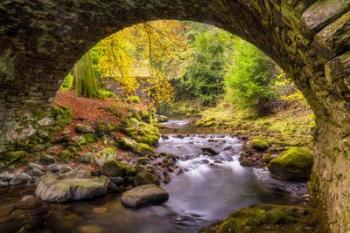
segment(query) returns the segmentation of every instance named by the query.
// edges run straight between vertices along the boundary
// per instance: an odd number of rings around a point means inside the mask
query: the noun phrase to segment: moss
[[[67,125],[71,123],[72,119],[72,114],[70,110],[68,108],[60,106],[53,106],[52,110],[52,114],[55,120],[55,126],[62,128]]]
[[[215,117],[212,117],[208,118],[207,119],[205,118],[200,120],[196,122],[196,126],[199,127],[213,127],[217,125],[217,119]]]
[[[159,185],[160,183],[158,177],[153,174],[149,172],[144,171],[137,174],[134,179],[134,185],[138,186],[141,185],[151,184],[155,184]]]
[[[76,156],[77,155],[73,152],[67,149],[62,151],[59,154],[59,158],[64,161],[68,161],[73,160]]]
[[[292,147],[287,150],[283,152],[276,158],[272,160],[268,166],[269,169],[272,174],[279,178],[288,180],[303,181],[308,180],[310,176],[313,163],[313,156],[311,151],[306,148],[300,147]]]
[[[268,154],[264,154],[262,158],[263,162],[268,163],[273,159],[273,156],[271,154],[267,153]]]
[[[143,143],[139,143],[134,140],[129,138],[124,137],[118,139],[118,144],[121,148],[125,149],[130,150],[136,153],[144,156],[146,155],[150,155],[154,154],[154,149],[148,145]]]
[[[117,130],[118,128],[118,126],[116,124],[103,122],[97,122],[95,125],[95,132],[98,137],[103,137],[101,136],[107,135]]]
[[[270,145],[269,144],[267,141],[261,138],[255,138],[251,140],[251,147],[255,150],[260,151],[264,151],[268,149]]]
[[[134,152],[138,154],[145,155],[150,155],[154,154],[154,149],[148,145],[143,143],[136,143],[134,148],[133,149]]]
[[[107,162],[102,166],[102,171],[104,175],[112,177],[119,177],[117,176],[123,177],[131,175],[133,175],[135,172],[134,168],[131,167],[127,164],[116,160],[112,160]]]
[[[27,158],[30,155],[27,152],[23,151],[13,151],[5,153],[5,157],[2,159],[8,164],[12,164],[20,162]]]
[[[122,131],[129,136],[138,142],[150,145],[155,145],[158,141],[160,137],[160,135],[158,127],[154,125],[139,121],[139,120],[133,117],[125,120],[124,121],[122,125]]]
[[[279,233],[309,233],[314,232],[312,227],[316,224],[310,209],[302,207],[296,206],[268,205],[258,205],[242,209],[235,213],[234,213],[224,220],[216,224],[204,228],[199,232],[204,233],[229,233],[227,232],[236,233],[264,233],[268,232]]]
[[[79,137],[77,141],[77,144],[80,145],[87,145],[95,142],[96,140],[94,134],[88,133],[90,134],[86,134],[79,136]]]

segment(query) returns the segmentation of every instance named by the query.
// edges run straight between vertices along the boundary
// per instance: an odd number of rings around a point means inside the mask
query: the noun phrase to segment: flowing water
[[[61,210],[62,218],[49,223],[47,229],[43,229],[42,232],[78,232],[78,228],[85,225],[96,225],[100,227],[107,233],[186,233],[197,232],[201,227],[219,220],[236,210],[257,203],[288,203],[292,200],[291,196],[282,195],[278,192],[274,192],[261,185],[261,180],[274,181],[265,170],[242,167],[239,162],[239,155],[242,145],[240,139],[224,134],[190,134],[186,135],[166,134],[160,139],[157,151],[174,154],[177,159],[177,166],[181,168],[182,173],[173,175],[170,183],[162,186],[170,193],[170,198],[165,204],[134,210],[123,207],[118,199],[114,197],[107,197],[95,201],[72,203],[65,205],[63,209],[58,210],[58,217]],[[286,182],[277,184],[284,187],[288,187],[294,192],[304,192],[305,184],[295,184]],[[175,120],[165,124],[168,128],[185,129],[188,121]],[[69,226],[69,219],[73,222]]]

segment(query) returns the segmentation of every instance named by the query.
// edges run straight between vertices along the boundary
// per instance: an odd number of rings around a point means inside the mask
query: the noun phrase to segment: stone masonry
[[[188,20],[211,24],[233,33],[254,44],[276,61],[289,75],[304,94],[317,117],[317,130],[315,134],[315,148],[316,158],[311,185],[315,199],[323,212],[332,233],[350,233],[350,146],[350,0],[1,0],[0,5],[0,119],[1,139],[8,140],[20,117],[33,111],[47,107],[58,89],[60,84],[73,65],[86,51],[103,38],[130,25],[156,19],[171,19]]]

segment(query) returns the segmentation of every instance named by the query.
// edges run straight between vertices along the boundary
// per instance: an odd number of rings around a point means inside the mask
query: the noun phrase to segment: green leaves
[[[233,63],[225,78],[226,86],[236,104],[242,108],[247,109],[258,115],[263,115],[268,113],[271,111],[270,104],[276,97],[276,91],[274,88],[275,77],[274,72],[275,66],[269,58],[254,46],[237,38],[235,41],[235,46],[233,54]]]

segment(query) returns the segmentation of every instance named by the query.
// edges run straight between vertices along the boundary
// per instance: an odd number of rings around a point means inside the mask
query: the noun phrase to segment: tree
[[[75,65],[72,70],[72,74],[74,78],[75,89],[78,96],[81,96],[91,98],[98,98],[100,97],[98,88],[96,82],[96,71],[93,65],[92,52],[91,50],[84,55],[82,57]]]
[[[212,27],[204,26],[205,30],[198,30],[198,26],[194,28],[194,30],[189,32],[189,38],[191,45],[191,51],[187,58],[189,61],[187,66],[185,67],[183,77],[174,81],[177,91],[176,95],[177,99],[186,98],[195,99],[199,99],[203,105],[214,105],[217,101],[224,93],[224,79],[227,60],[227,53],[231,53],[232,41],[232,36],[228,33]]]
[[[134,95],[136,90],[141,87],[143,92],[147,95],[151,103],[155,105],[171,100],[172,94],[172,87],[169,82],[168,77],[176,69],[179,51],[183,49],[186,45],[185,40],[182,36],[183,24],[177,21],[155,21],[149,23],[139,24],[116,33],[105,39],[98,44],[96,49],[100,51],[100,57],[98,63],[99,69],[104,77],[113,77],[127,95]],[[148,71],[148,76],[139,81],[133,74],[136,67],[144,66],[146,64]],[[141,80],[143,85],[139,85]]]
[[[232,96],[236,104],[243,109],[247,109],[258,116],[267,114],[271,112],[271,103],[276,97],[276,91],[274,88],[274,83],[276,79],[275,70],[276,65],[261,51],[251,44],[240,39],[236,39],[233,54],[233,63],[225,78],[228,90]]]

